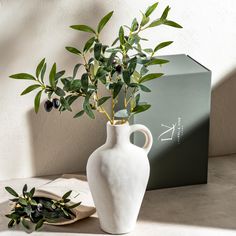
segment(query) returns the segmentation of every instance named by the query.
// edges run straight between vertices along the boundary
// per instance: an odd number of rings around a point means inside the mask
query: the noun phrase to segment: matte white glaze
[[[150,167],[147,155],[152,145],[152,136],[148,128],[142,125],[129,125],[128,123],[120,125],[112,125],[107,122],[107,139],[105,144],[93,152],[89,158],[87,166],[87,174],[89,184],[100,221],[101,228],[105,231],[112,234],[122,234],[127,233],[133,230],[135,226],[140,208],[146,188],[149,176]],[[143,132],[146,138],[146,141],[143,148],[133,145],[130,141],[131,132],[139,131]]]

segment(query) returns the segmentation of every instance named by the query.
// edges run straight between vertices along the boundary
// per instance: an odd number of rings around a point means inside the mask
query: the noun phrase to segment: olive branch
[[[29,222],[35,225],[34,229],[38,230],[42,227],[45,222],[52,223],[58,222],[62,219],[71,219],[76,216],[72,209],[79,206],[81,202],[75,204],[71,204],[69,198],[72,192],[73,191],[69,191],[64,194],[60,200],[53,200],[48,198],[42,197],[38,197],[34,196],[35,188],[33,188],[29,191],[27,191],[28,188],[26,184],[25,184],[22,191],[22,195],[20,195],[14,190],[10,187],[5,187],[5,190],[15,198],[9,200],[14,203],[14,206],[10,213],[5,216],[10,219],[8,225],[9,229],[15,225],[21,224],[27,231],[31,228]]]
[[[72,112],[71,105],[79,98],[83,100],[81,109],[74,114],[74,119],[86,114],[94,120],[95,116],[94,111],[104,114],[109,122],[113,125],[117,119],[123,123],[129,120],[135,114],[148,110],[152,106],[145,102],[140,102],[140,92],[152,92],[145,84],[146,82],[152,80],[163,77],[163,73],[150,73],[148,68],[154,65],[162,65],[169,62],[166,60],[157,58],[156,55],[161,49],[170,45],[174,41],[167,41],[159,43],[153,48],[143,48],[142,42],[148,40],[140,36],[145,31],[161,25],[182,28],[179,24],[167,18],[171,7],[167,6],[159,18],[151,20],[150,16],[158,6],[158,1],[147,8],[145,12],[141,12],[141,19],[134,18],[130,26],[125,25],[120,27],[118,34],[114,41],[111,45],[105,45],[100,40],[101,31],[111,18],[113,14],[113,10],[101,19],[95,29],[90,26],[82,24],[69,26],[73,29],[84,32],[91,36],[85,43],[83,48],[79,49],[73,46],[67,46],[66,50],[78,57],[79,63],[75,65],[71,76],[65,76],[65,70],[58,71],[56,63],[51,67],[47,84],[44,79],[47,66],[45,58],[41,60],[37,67],[34,75],[26,73],[20,73],[9,76],[14,79],[32,80],[34,84],[28,87],[20,95],[24,95],[34,90],[39,89],[35,97],[34,102],[35,112],[37,113],[39,109],[42,93],[45,92],[48,98],[44,105],[46,111],[50,111],[54,108],[61,112],[66,111]],[[109,92],[110,96],[103,96],[101,92],[99,84],[103,85]],[[111,102],[111,113],[105,109],[104,104],[109,101]],[[117,104],[122,100],[122,105],[121,109],[117,110]],[[77,72],[81,70],[81,76],[77,77]],[[53,95],[58,97],[52,99]]]

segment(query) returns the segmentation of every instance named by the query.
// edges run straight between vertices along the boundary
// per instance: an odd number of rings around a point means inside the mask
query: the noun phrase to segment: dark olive
[[[122,71],[122,69],[121,65],[117,65],[115,68],[116,71],[119,75]]]
[[[37,210],[38,212],[42,212],[43,208],[43,205],[40,203],[38,203],[37,206]]]
[[[52,100],[53,106],[56,110],[57,109],[60,107],[60,100],[56,98],[55,98]]]
[[[51,111],[53,107],[53,103],[49,100],[48,100],[44,103],[44,107],[46,112],[50,112]]]

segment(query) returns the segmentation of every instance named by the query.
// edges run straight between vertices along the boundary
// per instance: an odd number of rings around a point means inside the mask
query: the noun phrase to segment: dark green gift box
[[[134,117],[133,123],[146,125],[151,131],[153,136],[153,146],[149,154],[150,165],[151,171],[148,185],[148,189],[153,189],[207,183],[208,149],[209,125],[210,103],[211,79],[211,73],[210,71],[187,55],[173,55],[169,56],[157,57],[171,61],[161,67],[154,65],[149,67],[151,73],[156,73],[161,72],[165,74],[162,78],[145,83],[152,91],[151,93],[142,93],[142,100],[151,104],[151,108],[146,112],[138,114]],[[144,138],[141,134],[136,132],[133,136],[133,140],[135,144],[141,146],[144,142]]]

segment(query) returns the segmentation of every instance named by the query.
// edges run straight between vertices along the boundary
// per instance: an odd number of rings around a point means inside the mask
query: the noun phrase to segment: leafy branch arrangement
[[[81,62],[75,65],[71,76],[64,76],[65,70],[58,71],[55,62],[49,72],[49,84],[46,84],[44,80],[47,65],[44,58],[39,64],[36,69],[35,75],[24,73],[16,74],[9,76],[14,79],[19,79],[32,80],[34,83],[23,91],[20,95],[24,95],[36,89],[40,89],[34,100],[35,112],[38,113],[42,92],[46,92],[48,99],[44,105],[46,111],[51,111],[54,107],[60,111],[72,111],[71,105],[79,98],[83,99],[82,109],[75,114],[73,118],[77,118],[86,113],[91,119],[95,119],[94,110],[104,114],[110,123],[114,124],[117,119],[124,123],[133,115],[148,110],[151,105],[144,102],[140,102],[140,92],[152,92],[145,84],[148,81],[161,77],[163,73],[149,73],[149,67],[155,65],[161,65],[169,62],[155,57],[157,52],[161,49],[170,45],[174,41],[161,42],[153,48],[142,48],[141,42],[148,39],[141,37],[141,33],[146,30],[162,25],[178,28],[182,28],[179,24],[167,18],[170,10],[170,6],[167,6],[160,17],[151,22],[150,16],[158,6],[158,1],[148,8],[142,15],[141,19],[134,18],[130,26],[122,26],[120,27],[118,36],[110,46],[103,44],[100,40],[100,33],[112,16],[114,12],[110,12],[101,19],[97,26],[96,30],[87,25],[74,25],[70,26],[72,29],[88,33],[90,37],[81,50],[71,46],[66,47],[66,50],[80,58]],[[103,85],[109,92],[110,96],[102,96],[99,84]],[[103,106],[108,100],[111,101],[111,115]],[[122,108],[117,111],[116,105],[122,100]],[[77,79],[77,72],[83,68],[82,75]],[[54,96],[58,96],[59,98],[52,98]]]
[[[62,219],[71,219],[76,216],[71,209],[75,208],[81,204],[81,202],[71,205],[69,197],[72,191],[69,191],[63,195],[61,200],[56,201],[48,198],[40,197],[34,197],[35,189],[34,187],[29,191],[27,191],[27,185],[24,185],[22,192],[22,196],[19,196],[17,192],[10,187],[5,187],[6,191],[15,197],[15,198],[9,200],[14,202],[14,206],[10,214],[5,215],[10,219],[8,226],[10,228],[21,223],[28,231],[30,228],[29,221],[35,224],[35,230],[39,230],[43,226],[44,222],[52,223],[58,222]]]

